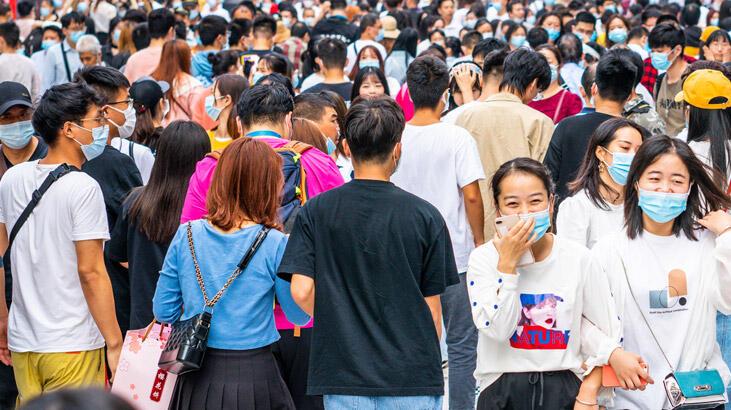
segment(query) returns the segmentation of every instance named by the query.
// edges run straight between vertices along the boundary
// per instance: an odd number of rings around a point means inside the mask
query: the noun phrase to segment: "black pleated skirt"
[[[270,346],[249,350],[236,350],[208,349],[201,370],[185,374],[178,378],[171,402],[170,410],[294,410],[295,408],[289,391],[281,376]]]

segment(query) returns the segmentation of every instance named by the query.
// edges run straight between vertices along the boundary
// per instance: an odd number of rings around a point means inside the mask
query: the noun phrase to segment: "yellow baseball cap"
[[[731,82],[721,71],[709,69],[696,70],[688,76],[684,82],[682,90],[674,98],[675,102],[680,102],[684,101],[695,107],[703,109],[725,109],[731,107]]]

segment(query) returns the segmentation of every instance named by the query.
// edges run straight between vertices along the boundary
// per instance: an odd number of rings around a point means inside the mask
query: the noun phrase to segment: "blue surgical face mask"
[[[377,69],[380,69],[380,64],[379,60],[375,59],[361,59],[359,62],[359,69],[363,69],[367,67],[373,67]]]
[[[677,194],[652,191],[648,191],[638,188],[639,194],[639,198],[638,205],[647,216],[654,221],[660,223],[666,223],[676,218],[686,210],[689,193],[685,193]]]
[[[614,14],[616,14],[617,10],[616,6],[612,5],[608,5],[610,6],[605,6],[605,11],[610,12]]]
[[[182,7],[182,2],[174,2],[173,1],[172,6],[174,10],[181,9]]]
[[[336,145],[332,140],[331,138],[325,137],[326,141],[327,149],[327,153],[328,155],[332,155],[335,151],[336,149]]]
[[[93,140],[90,144],[81,144],[77,139],[73,138],[80,146],[83,153],[88,162],[101,155],[107,143],[109,132],[109,126],[107,125],[96,127],[90,130],[77,124],[73,123],[76,126],[81,129],[91,132]]]
[[[670,67],[672,63],[669,59],[668,56],[671,52],[666,53],[658,52],[651,52],[651,62],[653,67],[658,70],[662,71],[666,71]]]
[[[544,0],[544,2],[543,2],[545,6],[554,6],[556,2],[556,0]]]
[[[115,43],[118,43],[120,39],[121,35],[121,31],[117,30],[116,29],[113,33],[112,38]]]
[[[0,140],[2,144],[12,149],[20,149],[26,147],[30,141],[34,133],[34,130],[30,120],[4,125],[0,125]]]
[[[63,0],[52,0],[53,7],[57,9],[63,6]]]
[[[314,27],[315,23],[315,18],[313,17],[307,17],[303,19],[305,23],[308,27]]]
[[[515,48],[519,48],[522,47],[526,40],[526,36],[512,36],[510,40],[511,46],[512,44]]]
[[[482,38],[485,39],[490,39],[494,37],[494,33],[492,32],[484,32],[486,33],[482,33]]]
[[[718,27],[719,23],[719,18],[712,18],[710,22],[710,25],[716,27]]]
[[[43,50],[47,50],[48,49],[54,45],[58,44],[58,42],[54,40],[43,40],[41,46],[41,47]]]
[[[554,65],[550,65],[551,77],[551,81],[552,83],[558,80],[558,76],[559,74],[558,70],[558,66]]]
[[[470,30],[473,30],[475,27],[477,19],[471,19],[469,20],[465,20],[464,23],[464,27]]]
[[[196,19],[199,15],[199,14],[198,10],[194,9],[195,10],[190,10],[189,14],[189,18],[192,20]]]
[[[560,30],[551,28],[546,29],[547,32],[550,40],[555,42],[560,36]]]
[[[384,38],[384,30],[382,29],[380,29],[376,37],[375,41],[379,42],[383,40]]]
[[[77,4],[77,8],[76,9],[78,13],[84,14],[88,9],[88,4],[83,2],[81,2]]]
[[[254,85],[258,83],[264,76],[265,78],[265,74],[259,72],[255,72],[252,78],[252,85]]]
[[[595,42],[597,38],[597,34],[596,30],[594,31],[593,31],[589,41],[591,42]]]
[[[535,223],[532,234],[536,234],[536,241],[540,240],[545,234],[551,226],[550,214],[549,213],[549,207],[546,210],[538,212],[526,214],[519,214],[520,220],[529,220],[532,218],[534,219]]]
[[[495,11],[499,13],[501,11],[501,7],[502,7],[501,3],[491,3],[490,6],[491,7],[495,9]]]
[[[610,177],[618,184],[623,186],[626,184],[631,164],[635,154],[631,153],[611,152],[605,148],[602,147],[604,150],[612,155],[612,164],[607,166]]]
[[[77,31],[71,32],[70,37],[71,40],[74,44],[78,42],[78,41],[85,33],[84,29],[80,31]]]
[[[627,40],[628,34],[626,29],[622,28],[615,28],[609,32],[608,37],[609,40],[616,44],[623,44]]]
[[[205,100],[205,110],[207,114],[213,121],[217,121],[222,111],[222,109],[214,106],[215,101],[215,97],[213,95],[209,95]]]
[[[51,13],[51,10],[47,8],[41,8],[40,11],[40,16],[46,18],[44,17],[48,17]]]

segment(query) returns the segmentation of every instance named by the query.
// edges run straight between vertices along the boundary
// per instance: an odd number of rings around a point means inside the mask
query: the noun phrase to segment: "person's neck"
[[[203,46],[200,50],[202,52],[214,51],[215,52],[220,51],[220,48],[215,45],[212,44],[212,45]]]
[[[675,219],[665,223],[659,223],[653,220],[645,214],[643,213],[642,217],[643,221],[643,229],[651,234],[658,236],[670,236],[673,234],[672,230],[673,230]]]
[[[23,162],[28,161],[35,150],[38,144],[38,140],[35,136],[31,138],[31,140],[25,147],[18,149],[14,149],[10,148],[6,145],[2,144],[2,151],[5,156],[10,163],[14,165]]]
[[[4,47],[0,47],[0,54],[4,54],[8,53],[9,54],[17,52],[15,51],[17,50],[13,48],[8,46],[2,46]]]
[[[643,46],[643,41],[642,43],[641,39],[630,39],[627,44],[630,45],[636,45]]]
[[[525,104],[527,102],[525,102],[523,97],[517,90],[511,89],[503,89],[498,92],[511,94],[521,100],[521,102]]]
[[[552,234],[546,233],[541,239],[531,246],[531,250],[533,254],[534,258],[536,262],[540,262],[544,260],[550,256],[552,248],[554,242],[554,238]]]
[[[225,110],[220,113],[218,120],[218,125],[214,132],[214,137],[221,139],[229,138],[227,126],[229,115],[229,110]]]
[[[668,83],[675,83],[680,80],[681,77],[687,66],[687,62],[684,59],[682,55],[679,55],[675,60],[667,71]]]
[[[444,21],[445,26],[447,26],[452,23],[451,22],[453,18],[453,16],[449,16],[445,17],[442,17],[442,18]]]
[[[618,184],[609,176],[607,172],[601,172],[599,176],[601,181],[606,185],[599,185],[599,193],[602,199],[608,203],[615,205],[619,205],[623,203],[624,199],[624,187]],[[611,190],[606,188],[610,186]]]
[[[253,124],[245,130],[245,135],[248,134],[259,131],[272,131],[278,134],[283,138],[287,138],[286,137],[283,125],[278,124],[262,123],[260,124]]]
[[[638,97],[638,93],[636,92],[636,88],[633,88],[631,93],[628,99],[628,101],[630,101]]]
[[[217,231],[226,234],[233,233],[245,228],[256,225],[256,222],[252,221],[248,219],[244,219],[243,221],[233,224],[235,225],[230,229],[226,230],[212,223],[208,220],[209,224]]]
[[[261,38],[254,38],[252,46],[252,50],[264,50],[268,51],[272,49],[272,43],[273,43],[271,39]]]
[[[438,108],[424,108],[416,109],[412,118],[408,123],[409,125],[416,126],[426,126],[441,122],[440,121],[441,115],[440,117],[441,112]]]
[[[605,100],[597,96],[594,97],[595,103],[595,112],[601,113],[617,117],[621,116],[623,110],[624,104],[612,101]]]
[[[500,92],[499,87],[500,82],[492,79],[488,78],[483,85],[481,94],[478,99],[480,101],[484,101],[491,96],[496,94]]]
[[[374,38],[365,32],[361,34],[360,39],[362,41],[375,41],[375,38]]]
[[[354,174],[354,178],[360,180],[372,180],[390,182],[390,178],[393,173],[393,168],[389,165],[381,163],[358,163],[353,160]]]
[[[152,38],[148,47],[150,48],[154,47],[158,47],[160,48],[165,44],[166,40],[165,36],[160,38]]]
[[[41,159],[38,163],[46,165],[59,164],[65,163],[80,169],[86,160],[81,150],[71,145],[77,143],[72,140],[71,143],[62,143],[59,140],[56,147],[50,146],[48,148],[48,152],[45,158]]]
[[[543,92],[543,98],[549,98],[559,93],[562,89],[562,88],[557,81],[554,82],[550,83],[549,87]]]
[[[337,9],[331,11],[331,17],[342,17],[347,19],[347,14],[346,16],[345,10]]]
[[[341,68],[324,68],[321,72],[324,79],[322,83],[331,84],[335,84],[342,83],[344,78],[344,70]]]

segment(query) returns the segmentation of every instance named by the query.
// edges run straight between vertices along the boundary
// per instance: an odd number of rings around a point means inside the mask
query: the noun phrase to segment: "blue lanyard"
[[[248,133],[244,136],[251,138],[256,137],[270,137],[281,138],[283,137],[279,134],[273,131],[269,130],[258,130],[260,131],[256,131]]]

